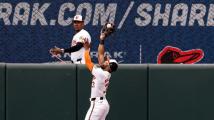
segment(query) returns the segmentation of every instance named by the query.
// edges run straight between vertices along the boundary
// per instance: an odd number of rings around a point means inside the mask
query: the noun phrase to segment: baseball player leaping
[[[107,89],[109,85],[109,81],[111,76],[111,73],[117,70],[118,66],[118,64],[116,60],[107,58],[105,57],[104,56],[105,49],[104,48],[104,40],[107,35],[105,33],[101,33],[100,38],[100,42],[98,48],[98,58],[99,66],[94,65],[94,63],[92,63],[89,53],[89,43],[85,43],[84,45],[85,49],[86,50],[84,55],[87,68],[89,69],[93,76],[91,87],[91,88],[90,107],[86,115],[85,120],[105,120],[106,117],[109,111],[109,106],[106,96]]]

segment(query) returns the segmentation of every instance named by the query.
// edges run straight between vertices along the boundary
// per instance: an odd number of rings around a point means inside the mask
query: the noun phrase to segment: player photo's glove
[[[63,52],[63,50],[55,46],[55,47],[50,49],[49,51],[52,55],[56,55],[64,53]]]
[[[115,30],[115,25],[112,23],[108,23],[108,22],[102,27],[101,32],[101,34],[105,34],[105,37],[107,37],[111,35]]]

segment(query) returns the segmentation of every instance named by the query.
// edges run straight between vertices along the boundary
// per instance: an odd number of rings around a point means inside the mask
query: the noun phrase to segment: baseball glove
[[[107,37],[111,35],[115,30],[115,27],[113,23],[108,23],[108,22],[102,27],[101,32],[101,33],[105,34],[105,37]]]
[[[49,51],[52,55],[56,55],[61,54],[63,53],[62,49],[59,48],[55,46],[55,47],[50,49]]]

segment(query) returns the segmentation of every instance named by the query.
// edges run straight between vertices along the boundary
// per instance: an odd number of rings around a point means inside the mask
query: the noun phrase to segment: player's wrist
[[[100,40],[99,44],[104,45],[104,40]]]
[[[61,53],[64,53],[65,50],[62,48],[61,49]]]
[[[106,33],[101,33],[100,38],[100,40],[104,40],[106,35],[104,34]]]

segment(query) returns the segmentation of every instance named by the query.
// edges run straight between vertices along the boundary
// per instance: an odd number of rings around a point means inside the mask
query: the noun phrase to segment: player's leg
[[[91,101],[91,104],[89,109],[86,115],[85,120],[105,120],[106,117],[109,111],[109,105],[106,99],[102,100]]]
[[[109,112],[110,107],[108,101],[106,99],[102,101],[104,102],[102,103],[104,107],[102,108],[104,108],[103,113],[100,120],[105,120],[106,117]]]
[[[102,109],[101,111],[100,107],[101,108],[99,104],[100,103],[98,103],[94,101],[93,101],[86,115],[85,120],[101,120]]]
[[[95,102],[96,101],[91,101],[90,107],[89,108],[85,117],[85,120],[89,120],[94,110]]]
[[[102,100],[99,100],[95,102],[95,105],[92,113],[90,117],[90,120],[105,120],[106,117],[109,111],[109,105],[106,99]]]

